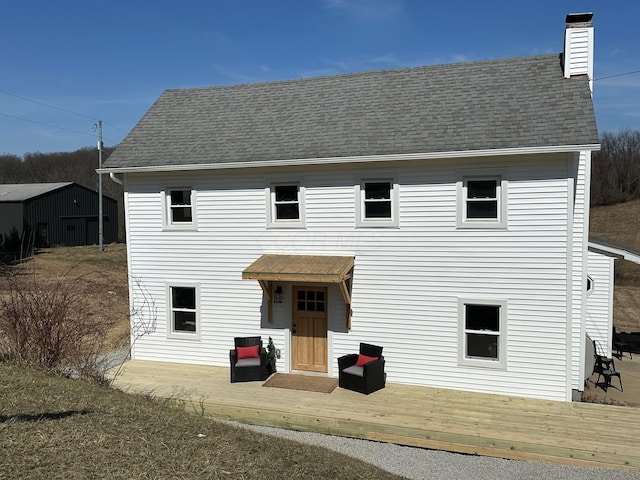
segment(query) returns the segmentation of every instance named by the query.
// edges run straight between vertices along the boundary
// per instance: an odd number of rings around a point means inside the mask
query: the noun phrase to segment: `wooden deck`
[[[338,388],[329,394],[262,387],[262,382],[230,384],[228,368],[153,362],[135,360],[128,362],[115,383],[117,387],[128,391],[186,400],[186,407],[216,418],[254,424],[318,432],[455,452],[588,466],[640,468],[640,408],[584,403],[557,402],[420,387],[390,384],[384,389],[367,396]]]

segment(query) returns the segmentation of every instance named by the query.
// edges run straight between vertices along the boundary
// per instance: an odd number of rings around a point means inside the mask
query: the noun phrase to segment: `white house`
[[[452,64],[243,85],[165,91],[106,162],[103,171],[124,184],[129,267],[131,283],[133,359],[227,366],[234,336],[271,336],[281,353],[277,366],[280,372],[311,371],[337,377],[337,357],[356,351],[360,341],[384,346],[387,381],[392,382],[568,401],[584,387],[586,363],[589,187],[591,152],[600,148],[590,90],[594,39],[590,13],[567,16],[564,54]],[[591,324],[610,331],[610,314],[599,312]]]

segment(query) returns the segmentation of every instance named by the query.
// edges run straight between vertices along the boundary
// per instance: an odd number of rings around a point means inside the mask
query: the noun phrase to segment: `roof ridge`
[[[449,63],[440,63],[383,69],[366,70],[354,72],[350,72],[294,78],[228,84],[224,85],[215,85],[195,87],[175,88],[164,89],[163,93],[169,93],[214,90],[231,89],[255,86],[299,83],[326,80],[343,79],[349,77],[357,77],[390,74],[421,70],[472,67],[482,65],[487,65],[493,63],[504,63],[518,61],[529,61],[546,59],[550,57],[559,57],[560,53],[536,55],[523,57],[511,57],[464,61]]]

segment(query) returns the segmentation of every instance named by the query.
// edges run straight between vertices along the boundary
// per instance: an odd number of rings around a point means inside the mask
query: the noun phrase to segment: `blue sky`
[[[0,43],[0,152],[21,155],[27,152],[58,152],[96,145],[97,137],[92,128],[98,118],[104,121],[104,145],[113,146],[120,142],[165,89],[257,82],[380,69],[554,53],[562,51],[566,13],[594,11],[596,79],[640,70],[640,3],[636,0],[599,1],[539,0],[535,2],[503,1],[484,2],[451,0],[444,2],[427,2],[423,0],[294,0],[172,1],[112,0],[103,3],[75,0],[21,0],[3,4]],[[594,98],[599,130],[615,132],[623,128],[640,129],[640,73],[597,80],[594,85]]]

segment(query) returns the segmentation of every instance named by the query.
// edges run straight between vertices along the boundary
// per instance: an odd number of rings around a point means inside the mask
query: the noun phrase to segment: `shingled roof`
[[[546,147],[595,145],[599,143],[588,79],[564,79],[559,55],[541,56],[430,66],[241,85],[165,91],[105,163],[105,169],[112,171],[151,167],[228,164],[250,165],[256,162],[275,162],[296,159],[319,159],[419,153],[462,152]]]

